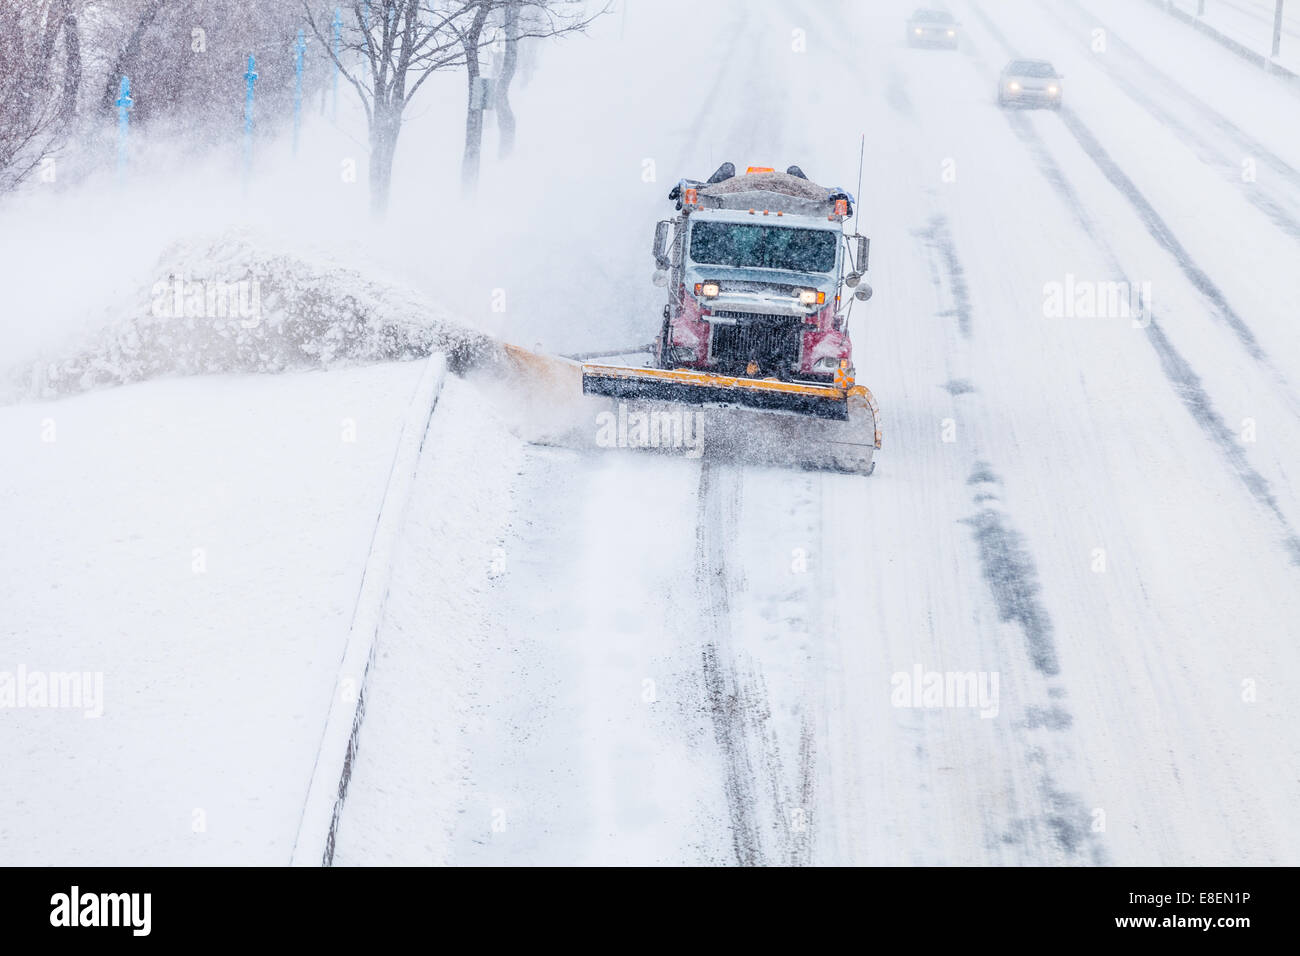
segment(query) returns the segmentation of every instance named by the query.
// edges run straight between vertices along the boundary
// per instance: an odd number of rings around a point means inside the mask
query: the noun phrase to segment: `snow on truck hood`
[[[689,219],[693,222],[699,220],[759,224],[780,227],[815,229],[843,235],[843,230],[840,223],[828,219],[824,216],[814,216],[794,214],[777,210],[775,206],[766,207],[770,210],[765,215],[763,205],[756,205],[752,213],[747,209],[712,209],[702,208],[691,213]],[[766,194],[754,194],[761,197]]]

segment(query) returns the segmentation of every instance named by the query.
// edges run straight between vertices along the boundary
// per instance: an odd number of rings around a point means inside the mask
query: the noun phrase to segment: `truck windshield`
[[[828,230],[795,228],[698,220],[691,225],[690,258],[697,263],[749,268],[760,268],[823,273],[830,272],[835,266],[838,233]]]

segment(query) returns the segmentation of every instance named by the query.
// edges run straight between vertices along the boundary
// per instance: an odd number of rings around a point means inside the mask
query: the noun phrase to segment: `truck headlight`
[[[696,360],[696,352],[692,347],[676,345],[669,349],[671,361],[678,363],[692,362]]]
[[[832,373],[839,368],[840,359],[837,357],[823,357],[815,362],[812,367],[814,371]]]
[[[797,296],[801,305],[807,305],[824,304],[825,300],[825,293],[814,290],[801,289],[797,291]]]
[[[696,295],[701,297],[710,298],[718,296],[720,290],[718,282],[695,283],[695,291]]]

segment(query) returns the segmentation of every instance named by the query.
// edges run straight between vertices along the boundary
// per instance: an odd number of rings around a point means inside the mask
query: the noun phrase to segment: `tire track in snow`
[[[739,865],[750,866],[763,863],[763,848],[755,813],[754,773],[745,730],[745,713],[749,705],[733,664],[722,658],[730,641],[731,606],[726,557],[732,543],[721,534],[730,526],[722,512],[725,505],[717,466],[706,459],[701,463],[696,532],[696,579],[699,583],[705,642],[702,652],[702,670],[706,699],[717,742],[725,763],[723,785],[729,811],[733,848]],[[733,500],[740,494],[738,482],[730,490]]]
[[[905,79],[901,71],[895,64],[890,64],[885,89],[886,101],[894,111],[910,120],[915,120],[915,111],[906,87]]]
[[[1002,482],[986,462],[977,461],[966,484],[974,488],[975,515],[964,520],[973,530],[983,574],[1002,621],[1020,626],[1032,663],[1043,678],[1056,678],[1060,673],[1051,617],[1040,601],[1037,567],[1024,539],[998,504],[997,488]],[[1029,834],[1045,839],[1068,857],[1099,865],[1106,861],[1103,847],[1089,827],[1089,811],[1080,797],[1061,788],[1047,752],[1055,747],[1061,755],[1054,762],[1061,762],[1068,753],[1063,735],[1073,726],[1073,718],[1061,702],[1067,694],[1064,687],[1049,681],[1044,684],[1047,703],[1026,705],[1023,719],[1013,726],[1031,763],[1037,765],[1038,816],[1015,821],[1010,832],[1000,835],[1003,842],[1025,842]]]
[[[773,864],[803,865],[812,862],[817,749],[812,718],[800,700],[793,703],[800,710],[794,781],[789,785],[770,697],[760,664],[747,654],[740,657],[730,621],[739,610],[737,599],[746,585],[734,574],[728,557],[736,552],[742,509],[744,471],[739,465],[705,459],[701,464],[696,535],[696,569],[705,638],[701,654],[705,698],[723,762],[723,786],[729,813],[736,862],[744,866]]]
[[[1023,631],[1031,660],[1037,670],[1048,676],[1059,675],[1059,667],[1051,619],[1040,602],[1036,567],[1021,535],[1009,524],[1002,512],[989,503],[997,498],[982,486],[1001,482],[985,462],[979,461],[975,466],[966,484],[981,488],[974,497],[979,509],[975,515],[965,520],[972,528],[979,551],[981,566],[1002,621],[1017,623]]]
[[[792,865],[809,865],[813,863],[813,852],[812,825],[816,821],[809,819],[816,800],[817,764],[817,738],[810,715],[805,711],[801,719],[798,773],[798,802],[795,812],[799,813],[800,826],[796,827],[791,820],[791,831],[800,835],[791,841],[789,861]]]
[[[1147,229],[1149,235],[1171,255],[1179,269],[1196,290],[1210,302],[1219,318],[1227,324],[1250,356],[1273,373],[1281,385],[1289,388],[1284,376],[1272,363],[1246,322],[1230,304],[1222,291],[1196,262],[1171,229],[1132,180],[1113,159],[1078,115],[1068,107],[1063,106],[1057,113],[1063,124],[1106,178],[1127,201]],[[971,7],[1008,56],[1016,59],[1019,54],[979,5],[972,1]]]
[[[1141,191],[1113,159],[1075,112],[1066,106],[1058,112],[1062,123],[1105,176],[1128,202],[1145,226],[1150,236],[1171,255],[1189,283],[1209,301],[1219,316],[1232,330],[1249,355],[1272,372],[1283,386],[1287,386],[1285,379],[1272,363],[1248,325],[1227,300],[1226,296],[1194,259]]]
[[[970,339],[972,335],[972,313],[969,291],[965,278],[964,270],[956,253],[955,245],[945,216],[937,215],[932,217],[927,227],[917,233],[935,252],[942,263],[944,276],[949,286],[953,302],[952,309],[939,313],[944,316],[956,316],[959,329],[964,338]],[[939,275],[937,268],[932,270],[932,275]]]
[[[1122,75],[1113,68],[1107,69],[1106,74],[1126,95],[1166,128],[1172,130],[1206,162],[1207,157],[1224,167],[1234,185],[1241,185],[1239,164],[1223,151],[1223,141],[1234,141],[1243,154],[1260,158],[1265,165],[1284,180],[1300,186],[1300,172],[1237,126],[1232,121],[1197,98],[1152,64],[1135,49],[1124,41],[1108,26],[1073,0],[1068,1],[1079,17],[1086,17],[1106,31],[1108,42],[1118,53],[1129,58],[1146,76],[1150,82],[1147,87]],[[1295,240],[1300,240],[1300,219],[1275,197],[1268,195],[1258,182],[1244,195],[1282,231]],[[1221,140],[1211,141],[1178,119],[1146,92],[1150,85],[1158,85],[1166,95],[1177,97],[1201,115],[1220,134]],[[1040,8],[1067,30],[1072,30],[1057,7],[1047,4]]]
[[[1067,735],[1074,722],[1061,703],[1066,689],[1053,680],[1061,675],[1052,619],[1041,600],[1036,562],[1025,540],[998,501],[1001,481],[987,462],[977,455],[967,481],[976,511],[964,521],[971,529],[981,570],[1001,622],[1017,626],[1023,636],[1029,661],[1039,676],[1037,683],[1038,702],[1025,705],[1024,718],[1012,725],[1026,767],[1034,774],[1038,794],[1033,814],[1013,819],[1010,830],[992,835],[997,843],[1027,846],[1033,838],[1054,848],[1073,862],[1104,863],[1104,849],[1089,829],[1087,808],[1080,797],[1064,789],[1058,781],[1058,767],[1069,767],[1073,756]],[[964,271],[945,215],[933,215],[926,229],[917,231],[931,258],[931,277],[941,301],[945,287],[953,302],[952,308],[937,312],[941,317],[970,312],[973,308],[962,276]],[[955,341],[949,351],[949,392],[956,398],[979,393],[970,376],[964,341]],[[971,338],[958,324],[964,340]]]
[[[1266,478],[1252,466],[1246,453],[1222,418],[1197,373],[1164,332],[1155,311],[1148,311],[1145,339],[1155,352],[1163,373],[1179,400],[1205,435],[1219,450],[1224,460],[1250,495],[1274,517],[1282,533],[1281,544],[1289,554],[1291,564],[1300,568],[1300,537],[1281,508]],[[1043,176],[1058,194],[1081,228],[1110,266],[1111,278],[1138,287],[1128,276],[1121,260],[1108,241],[1095,231],[1081,200],[1042,140],[1025,117],[1007,112],[1008,123],[1034,160]],[[972,8],[1009,55],[1015,57],[1015,52],[985,13],[973,2]],[[992,70],[980,56],[967,34],[967,51],[986,73]],[[1283,378],[1279,383],[1284,389],[1288,404],[1295,405]],[[1086,129],[1073,113],[1069,113],[1080,128]],[[1110,160],[1112,167],[1122,177],[1122,171]],[[1063,108],[1059,113],[1064,121],[1068,112]]]

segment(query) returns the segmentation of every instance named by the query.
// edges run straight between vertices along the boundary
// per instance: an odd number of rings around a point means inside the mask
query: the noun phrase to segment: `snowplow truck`
[[[798,436],[809,443],[811,464],[870,475],[880,440],[879,411],[869,389],[856,383],[848,320],[849,306],[872,295],[865,280],[870,240],[845,230],[855,199],[841,188],[818,186],[795,165],[783,173],[764,167],[751,167],[741,176],[726,162],[706,181],[680,180],[668,194],[678,214],[657,224],[654,237],[655,283],[669,292],[649,367],[635,368],[587,363],[583,367],[583,392],[626,399],[741,407],[806,421]]]

